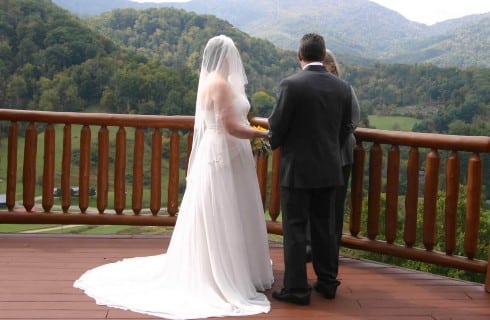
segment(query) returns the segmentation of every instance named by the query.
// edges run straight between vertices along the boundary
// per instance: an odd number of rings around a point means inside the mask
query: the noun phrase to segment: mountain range
[[[302,34],[309,32],[317,32],[325,36],[329,48],[335,52],[343,63],[367,65],[375,62],[412,64],[417,63],[428,63],[443,67],[490,67],[490,13],[475,15],[449,20],[429,26],[408,20],[398,13],[368,0],[351,0],[347,1],[327,0],[304,0],[300,2],[293,0],[193,0],[183,3],[139,3],[127,0],[51,0],[56,4],[82,17],[94,16],[118,8],[135,8],[144,9],[152,7],[174,7],[202,14],[214,15],[229,22],[252,36],[269,40],[277,46],[285,49],[296,50],[298,41]]]

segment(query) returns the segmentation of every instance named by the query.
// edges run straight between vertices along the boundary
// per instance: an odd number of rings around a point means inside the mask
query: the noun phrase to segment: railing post
[[[381,190],[382,180],[382,150],[379,143],[373,143],[370,150],[369,175],[369,185],[368,208],[367,233],[369,239],[374,240],[379,233],[380,203]]]
[[[455,249],[456,245],[457,215],[457,209],[459,193],[460,167],[460,163],[458,153],[454,151],[452,151],[447,160],[446,169],[446,190],[445,213],[445,251],[447,255],[452,255]]]
[[[400,155],[400,151],[398,145],[393,145],[389,151],[388,157],[386,196],[386,208],[385,221],[386,219],[385,227],[386,241],[391,244],[396,240],[398,221],[398,201],[399,179]]]
[[[65,124],[63,131],[63,150],[62,161],[61,184],[61,207],[63,212],[66,213],[68,212],[71,204],[71,193],[70,186],[71,166],[72,150],[71,133],[71,124]]]
[[[42,201],[42,206],[45,212],[49,212],[53,206],[54,202],[53,189],[54,191],[54,177],[55,155],[55,133],[54,128],[52,124],[48,124],[45,129],[44,154],[43,182]]]
[[[439,174],[440,158],[437,149],[431,149],[426,158],[424,194],[424,204],[423,227],[423,244],[427,250],[432,251],[435,243],[436,230],[437,201],[439,182]]]
[[[150,178],[151,180],[150,203],[150,210],[153,215],[157,215],[160,210],[161,206],[161,182],[162,148],[162,135],[159,129],[155,128],[152,137],[151,167],[151,171],[152,173]]]
[[[172,129],[170,136],[169,175],[168,192],[167,208],[169,216],[174,216],[178,211],[179,201],[178,197],[179,185],[180,154],[180,137],[177,129]]]
[[[102,126],[99,130],[98,137],[98,165],[97,188],[97,208],[100,213],[104,213],[105,209],[107,209],[108,203],[108,197],[109,175],[109,132],[106,126]]]
[[[91,138],[91,131],[88,125],[84,125],[81,130],[80,147],[80,156],[79,179],[79,207],[82,213],[85,213],[88,208],[88,194],[90,174],[90,160]]]
[[[362,142],[358,140],[356,146],[354,150],[354,162],[352,170],[351,185],[351,199],[350,204],[351,210],[350,214],[349,229],[351,235],[355,237],[359,234],[361,227],[361,215],[362,211],[363,191],[364,171],[365,151]]]
[[[465,233],[464,248],[466,255],[469,259],[473,259],[475,257],[477,250],[480,216],[482,184],[482,165],[480,157],[478,153],[473,153],[468,162],[467,197]]]
[[[36,172],[37,144],[37,130],[34,123],[32,121],[28,126],[26,130],[24,153],[23,180],[23,204],[26,211],[30,212],[34,208],[35,202],[35,194]]]
[[[132,184],[133,182],[132,197],[132,208],[133,212],[137,215],[141,212],[142,208],[143,190],[143,176],[144,162],[143,164],[144,156],[144,130],[141,128],[136,128],[135,135],[135,139],[133,153],[133,177]]]
[[[419,187],[419,165],[420,157],[418,149],[415,147],[410,147],[407,169],[407,189],[405,199],[405,210],[404,241],[406,246],[410,248],[413,246],[416,240],[417,226],[418,199]]]
[[[6,204],[9,211],[13,211],[15,206],[16,197],[17,171],[17,165],[18,143],[18,122],[12,122],[9,128],[8,137],[8,149],[7,172],[7,181],[6,200]]]
[[[122,214],[124,209],[126,205],[126,187],[125,183],[126,169],[126,133],[125,128],[121,126],[118,130],[116,137],[115,171],[114,174],[114,208],[117,214]]]

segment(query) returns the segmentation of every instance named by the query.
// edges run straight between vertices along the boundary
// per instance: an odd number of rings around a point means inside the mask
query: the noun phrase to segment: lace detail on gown
[[[177,220],[167,252],[156,256],[130,258],[97,267],[86,272],[73,285],[83,290],[100,304],[170,319],[190,319],[212,317],[250,315],[270,311],[270,303],[265,295],[260,292],[271,288],[273,280],[266,229],[254,162],[249,141],[230,136],[217,122],[210,111],[206,116],[206,131],[198,148],[194,168],[187,178],[187,186],[181,204]],[[249,106],[246,97],[241,97],[236,102],[241,118],[245,122]]]

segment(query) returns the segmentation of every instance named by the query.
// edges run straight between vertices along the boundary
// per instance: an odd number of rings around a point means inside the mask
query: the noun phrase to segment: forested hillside
[[[298,70],[299,66],[294,51],[280,50],[268,41],[251,37],[227,22],[213,16],[199,15],[178,9],[166,8],[155,8],[146,10],[124,9],[118,9],[94,18],[87,19],[87,22],[97,30],[133,52],[143,54],[149,58],[157,60],[167,66],[185,66],[197,71],[200,67],[202,51],[208,39],[219,34],[225,34],[231,37],[239,48],[249,81],[248,92],[253,94],[259,91],[265,91],[274,94],[279,79]]]
[[[64,111],[103,111],[119,113],[166,114],[181,114],[193,109],[195,100],[196,72],[184,66],[168,67],[137,54],[128,52],[115,45],[113,41],[95,32],[79,19],[46,0],[18,0],[14,1],[0,1],[0,108],[9,108]]]
[[[279,50],[266,41],[251,38],[228,23],[210,16],[201,16],[174,9],[140,11],[117,11],[105,17],[107,25],[100,24],[105,20],[93,21],[91,28],[85,22],[54,5],[49,1],[20,0],[12,2],[1,1],[0,28],[0,108],[11,108],[65,111],[88,111],[93,110],[120,113],[163,114],[193,114],[201,52],[207,40],[212,36],[222,33],[232,36],[242,52],[250,84],[248,91],[255,103],[270,111],[274,99],[272,95],[279,77],[292,72],[298,68],[294,53]],[[104,31],[107,37],[98,32]]]

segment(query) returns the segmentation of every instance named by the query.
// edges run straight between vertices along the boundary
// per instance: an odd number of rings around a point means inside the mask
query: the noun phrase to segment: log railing
[[[0,168],[5,168],[0,177],[0,183],[5,180],[6,209],[0,209],[0,223],[18,223],[138,225],[173,226],[175,222],[182,189],[180,185],[185,179],[185,167],[190,151],[192,136],[193,116],[158,116],[81,113],[45,112],[2,109],[0,113],[0,152],[6,156],[0,158]],[[356,130],[357,143],[352,178],[349,234],[344,233],[342,240],[344,246],[486,274],[486,290],[490,291],[490,264],[485,260],[475,258],[480,226],[482,178],[482,154],[490,153],[490,138],[375,130],[360,128]],[[263,203],[271,218],[267,223],[268,233],[283,234],[280,222],[279,165],[280,150],[275,150],[271,158],[258,157],[257,172]],[[459,196],[459,186],[464,183],[467,187],[464,246],[465,256],[453,255],[456,244],[457,207]],[[442,175],[445,180],[445,252],[433,251],[436,236],[437,200]],[[405,210],[402,244],[397,238],[399,221],[399,199],[404,196]],[[417,215],[419,201],[423,201],[423,230],[417,230]],[[461,153],[470,153],[466,174],[461,176],[462,160]],[[406,174],[406,193],[399,194],[401,174]],[[401,168],[401,155],[404,151],[408,153],[406,173]],[[425,162],[423,188],[420,188],[419,175],[421,164]],[[384,239],[379,239],[382,211],[385,219]],[[421,231],[423,247],[415,247],[417,231]],[[253,118],[252,123],[267,127],[267,119]],[[446,153],[445,172],[441,174],[441,154]],[[59,200],[54,198],[53,191],[59,184],[61,191]],[[73,185],[79,190],[76,198],[71,195]],[[146,207],[143,198],[144,192],[150,192]],[[383,193],[386,197],[386,206],[381,207]],[[90,188],[96,188],[95,196],[90,196]],[[363,201],[367,201],[367,210],[362,211]],[[168,161],[168,171],[164,172],[164,161]],[[110,139],[110,128],[115,135],[115,139]],[[113,200],[109,204],[109,194],[113,194]],[[128,193],[131,197],[130,206],[127,198]],[[129,133],[133,133],[132,139],[127,138]],[[164,148],[169,150],[164,158]],[[370,161],[366,167],[367,153]],[[166,192],[166,202],[161,196]],[[145,168],[145,157],[149,159]]]
[[[155,116],[88,113],[67,113],[14,110],[0,110],[0,124],[2,128],[0,135],[0,148],[2,153],[6,154],[6,177],[0,177],[6,180],[6,204],[7,210],[2,212],[0,223],[53,223],[161,225],[173,225],[178,211],[181,155],[180,146],[181,137],[192,142],[193,116]],[[168,170],[167,174],[162,173],[164,129],[168,132]],[[42,183],[41,203],[42,213],[35,209],[36,201],[36,185]],[[60,200],[60,210],[55,208],[53,190],[59,185],[61,190]],[[163,180],[162,176],[168,176],[167,191],[167,199],[165,206],[162,200]],[[36,172],[39,145],[43,145],[42,156],[42,172]],[[90,188],[96,188],[96,204],[89,208],[89,192]],[[150,172],[144,176],[143,156],[150,157]],[[143,194],[145,188],[149,189],[149,204],[147,208],[143,208]],[[134,131],[133,150],[128,150],[128,131]],[[111,143],[109,131],[110,127],[116,128],[115,143]],[[62,137],[56,137],[55,126],[62,126]],[[61,162],[60,172],[55,172],[55,160]],[[131,207],[126,207],[128,193],[132,195]],[[113,203],[108,202],[110,188],[113,194]],[[78,193],[76,199],[71,195],[74,186]],[[74,124],[81,128],[79,132],[72,132]],[[79,146],[72,145],[76,136],[79,141]],[[23,151],[18,148],[21,139],[24,145]],[[54,151],[57,145],[61,146],[59,154]],[[22,124],[25,128],[25,132],[18,132]],[[132,168],[126,168],[126,163],[132,163]],[[60,181],[55,181],[56,173],[60,176]],[[16,190],[21,180],[22,190]],[[20,179],[18,165],[23,171]],[[110,182],[109,172],[113,172],[113,178]],[[40,135],[44,136],[43,141],[37,141]],[[74,172],[78,172],[77,178],[73,178]],[[74,154],[78,154],[78,159],[73,159]],[[150,214],[142,214],[143,209]],[[130,175],[132,183],[127,182]],[[151,181],[145,185],[145,179]],[[186,154],[188,158],[190,148]],[[113,161],[109,160],[113,154]],[[96,135],[96,140],[91,138]],[[150,146],[145,149],[145,144]]]
[[[490,153],[490,137],[461,136],[379,130],[359,128],[356,132],[357,144],[354,154],[355,161],[352,172],[351,189],[351,206],[349,224],[349,234],[344,234],[342,241],[344,246],[368,251],[486,274],[486,290],[490,290],[490,266],[488,260],[480,260],[475,258],[479,241],[485,241],[488,247],[488,237],[479,240],[483,170],[482,155]],[[436,237],[436,222],[439,214],[444,222],[444,252],[434,251]],[[464,221],[464,256],[455,255],[456,241],[456,226]],[[467,185],[465,217],[458,217],[458,205],[460,185]],[[443,213],[438,207],[438,192],[445,191]],[[406,151],[408,155],[405,173],[401,168],[401,151]],[[419,202],[422,202],[422,230],[417,230]],[[400,177],[404,173],[406,178],[406,191],[401,195],[400,188]],[[399,199],[404,198],[404,216],[399,218]],[[384,211],[384,238],[380,239],[380,220]],[[417,231],[421,231],[421,247],[415,247]],[[464,154],[468,156],[466,173],[462,172]],[[402,228],[401,239],[396,239],[400,222],[404,222]],[[383,145],[386,149],[386,165],[383,167]],[[364,231],[361,223],[363,214],[367,214]],[[385,195],[385,206],[381,207],[381,194]],[[363,212],[363,202],[367,200],[367,212]],[[445,160],[445,171],[441,169]],[[370,160],[366,166],[367,154]],[[442,190],[441,185],[445,185],[446,189]],[[447,153],[446,159],[441,158]],[[382,168],[386,168],[385,175]],[[364,182],[366,176],[368,181]]]

